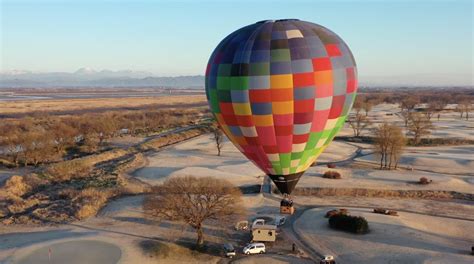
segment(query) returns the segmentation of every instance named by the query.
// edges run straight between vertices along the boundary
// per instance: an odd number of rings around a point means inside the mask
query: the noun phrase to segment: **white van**
[[[260,254],[265,253],[265,244],[263,243],[253,243],[249,244],[243,249],[243,253],[247,255],[252,254]]]

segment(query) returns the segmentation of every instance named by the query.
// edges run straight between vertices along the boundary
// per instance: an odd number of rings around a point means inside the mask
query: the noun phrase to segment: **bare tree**
[[[431,120],[432,117],[437,110],[438,105],[436,101],[432,101],[428,103],[426,108],[424,110],[424,112],[423,112],[428,120]]]
[[[436,114],[437,112],[437,117],[438,121],[439,121],[441,113],[447,105],[447,101],[448,99],[444,97],[434,101],[433,102],[435,110]]]
[[[397,126],[391,125],[389,128],[389,139],[388,137],[389,144],[388,149],[388,153],[390,156],[390,160],[388,166],[390,170],[393,164],[396,170],[397,169],[400,158],[404,148],[406,144],[406,139],[402,131],[402,129]]]
[[[374,105],[373,101],[367,99],[363,102],[362,107],[365,112],[365,116],[368,116],[368,114],[372,109]]]
[[[463,116],[464,113],[465,115],[465,119],[468,120],[469,118],[469,113],[472,109],[472,102],[469,100],[464,100],[460,102],[459,105],[458,104],[461,114],[461,119]]]
[[[400,115],[401,115],[403,120],[406,128],[408,125],[411,114],[415,108],[420,102],[419,98],[414,96],[407,95],[401,100],[399,105],[401,109]]]
[[[99,144],[99,138],[97,132],[96,120],[90,117],[86,116],[82,117],[77,120],[77,129],[81,138],[82,138],[82,143],[85,150],[91,152],[96,150]]]
[[[38,164],[44,162],[51,161],[54,153],[52,142],[53,140],[50,134],[46,131],[42,131],[40,127],[35,127],[33,130],[20,134],[20,141],[19,145],[22,151],[22,157],[24,166],[31,164],[38,167]]]
[[[363,97],[359,96],[357,96],[354,101],[352,108],[355,112],[356,115],[360,113],[362,111],[363,107]]]
[[[354,114],[356,115],[350,115],[348,119],[348,122],[354,133],[354,137],[359,137],[363,129],[365,129],[369,124],[370,126],[370,122],[367,117],[359,113]]]
[[[456,112],[460,113],[460,119],[462,119],[464,114],[464,112],[461,106],[459,105],[461,104],[458,104],[455,109],[455,113]]]
[[[21,132],[17,126],[12,124],[7,124],[0,126],[0,145],[4,150],[4,152],[11,161],[18,167],[19,163],[19,157],[21,153],[20,140],[21,142],[20,135]]]
[[[73,145],[74,143],[74,138],[77,134],[78,133],[75,128],[64,122],[60,122],[56,121],[51,124],[47,129],[51,134],[52,140],[53,140],[54,148],[57,154],[62,154],[67,147]]]
[[[398,127],[387,123],[383,123],[383,124],[377,127],[374,132],[375,136],[375,140],[374,141],[376,153],[380,156],[380,169],[386,168],[387,169],[391,169],[393,164],[396,169],[403,150],[406,141],[401,129]]]
[[[406,110],[409,112],[413,111],[415,108],[420,102],[419,98],[414,96],[408,96],[404,98],[403,99],[400,104],[401,111]]]
[[[99,145],[103,145],[104,141],[113,137],[117,132],[119,128],[118,129],[119,126],[115,119],[108,115],[103,115],[98,118],[94,125],[94,129],[96,133],[99,140]]]
[[[215,143],[218,153],[217,155],[219,156],[221,155],[221,151],[224,143],[224,136],[222,131],[219,125],[215,124],[212,127],[212,132],[214,137]]]
[[[46,132],[40,131],[35,131],[30,133],[30,138],[28,141],[29,157],[31,161],[34,166],[38,166],[39,163],[43,163],[51,161],[55,156],[56,152],[54,151],[53,140],[50,134]]]
[[[419,144],[422,137],[427,136],[431,134],[431,130],[434,128],[431,121],[424,115],[416,112],[410,115],[408,126],[408,130],[409,132],[413,137],[414,144],[417,145]]]
[[[28,132],[21,133],[19,137],[19,146],[21,150],[22,158],[23,165],[26,166],[28,165],[34,148],[35,136],[32,132],[28,131]]]
[[[390,126],[388,123],[384,123],[382,124],[376,128],[374,132],[375,136],[374,140],[376,153],[380,156],[380,168],[381,170],[384,166],[384,161],[386,165],[387,164],[388,156],[389,143],[390,131]]]
[[[407,110],[402,110],[400,113],[401,116],[404,122],[404,126],[407,127],[408,125],[409,120],[410,118],[411,112],[410,112]]]
[[[240,190],[227,181],[210,177],[199,178],[188,176],[167,179],[162,185],[154,187],[151,194],[147,196],[144,202],[144,209],[146,214],[151,217],[160,220],[167,220],[183,222],[195,229],[197,233],[197,246],[202,246],[204,242],[204,238],[203,225],[206,220],[216,220],[223,224],[229,222],[239,215],[243,213],[243,209]]]

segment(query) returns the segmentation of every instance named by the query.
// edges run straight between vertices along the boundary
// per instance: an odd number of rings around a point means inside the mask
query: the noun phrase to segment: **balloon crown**
[[[256,24],[265,23],[279,22],[288,21],[299,21],[299,19],[279,19],[277,20],[264,20],[256,22]]]

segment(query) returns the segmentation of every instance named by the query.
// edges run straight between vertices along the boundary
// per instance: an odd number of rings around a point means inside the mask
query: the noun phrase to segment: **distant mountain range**
[[[182,88],[189,88],[202,89],[204,86],[204,76],[200,75],[191,76],[159,77],[149,72],[124,70],[122,71],[115,71],[105,70],[97,71],[90,68],[82,68],[74,72],[57,72],[41,73],[25,71],[10,71],[0,73],[0,88],[37,88],[60,87],[159,87]],[[415,74],[411,75],[387,76],[359,76],[359,86],[370,87],[442,87],[463,86],[472,87],[473,80],[473,76],[467,75],[437,74]]]
[[[88,68],[82,68],[72,73],[66,72],[60,72],[40,73],[25,71],[10,71],[0,73],[0,88],[20,88],[51,87],[163,87],[186,88],[204,88],[204,76],[200,75],[192,76],[162,77],[153,76],[151,72],[133,71],[126,70],[124,71],[114,71],[106,70],[98,71]]]

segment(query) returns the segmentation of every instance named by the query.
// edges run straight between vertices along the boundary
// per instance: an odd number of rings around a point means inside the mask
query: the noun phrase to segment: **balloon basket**
[[[280,214],[287,214],[291,215],[295,213],[294,212],[295,210],[293,206],[280,206]]]
[[[280,214],[287,214],[291,215],[294,214],[295,208],[294,210],[293,201],[287,198],[284,198],[280,203]]]

